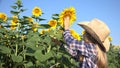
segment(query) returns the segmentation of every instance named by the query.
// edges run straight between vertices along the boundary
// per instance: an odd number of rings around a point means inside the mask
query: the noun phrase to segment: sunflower
[[[7,15],[3,13],[0,13],[0,18],[4,21],[8,20],[7,19]]]
[[[60,24],[63,26],[64,18],[67,16],[69,16],[70,20],[70,24],[74,23],[72,22],[76,20],[76,11],[74,7],[69,7],[71,8],[67,8],[63,10],[60,14],[59,19]]]
[[[50,32],[50,29],[46,29],[45,32]]]
[[[79,34],[77,33],[75,33],[72,35],[75,39],[80,40],[81,40],[81,38]]]
[[[36,22],[34,24],[33,22],[32,29],[35,33],[38,29],[39,28],[37,28],[39,24]]]
[[[17,23],[16,25],[16,23],[11,23],[10,29],[13,30],[17,29],[16,28]]]
[[[70,31],[71,34],[74,34],[75,32],[72,28]]]
[[[40,34],[44,34],[45,30],[44,29],[40,31]]]
[[[29,22],[33,22],[33,18],[32,17],[28,17],[27,19]]]
[[[42,13],[42,12],[41,8],[37,7],[34,7],[32,11],[32,14],[36,16],[37,17],[41,15]]]
[[[72,29],[71,28],[70,32],[73,37],[78,40],[81,40],[81,38],[79,34]]]
[[[110,35],[108,38],[110,42],[112,41],[112,37]]]
[[[11,21],[11,23],[18,23],[19,21],[17,16],[13,16],[12,18],[13,18]]]
[[[57,21],[55,20],[51,20],[47,23],[52,27],[50,28],[56,28],[57,24]]]

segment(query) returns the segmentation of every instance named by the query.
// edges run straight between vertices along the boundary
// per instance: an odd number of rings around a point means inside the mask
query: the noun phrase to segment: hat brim
[[[103,51],[107,52],[109,49],[109,45],[110,43],[107,37],[107,40],[106,38],[104,42],[101,41],[95,32],[91,29],[89,25],[87,25],[91,22],[82,22],[77,25],[80,25],[84,30],[85,28],[85,32],[86,30],[98,43],[99,45],[100,43],[100,47]]]

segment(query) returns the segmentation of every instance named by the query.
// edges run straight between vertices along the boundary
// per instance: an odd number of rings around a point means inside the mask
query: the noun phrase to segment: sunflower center
[[[7,17],[5,15],[1,15],[0,18],[2,18],[3,20]]]
[[[15,17],[12,21],[15,23],[19,22],[18,21],[17,17],[16,19]]]
[[[55,26],[55,22],[51,22],[51,26]]]
[[[31,18],[29,18],[29,21],[32,22],[34,20]]]
[[[35,13],[39,13],[41,11],[39,9],[35,9]]]

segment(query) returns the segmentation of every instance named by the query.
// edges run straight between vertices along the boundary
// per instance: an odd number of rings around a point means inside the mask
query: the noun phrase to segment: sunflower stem
[[[17,56],[18,46],[16,43],[16,49],[15,56]]]

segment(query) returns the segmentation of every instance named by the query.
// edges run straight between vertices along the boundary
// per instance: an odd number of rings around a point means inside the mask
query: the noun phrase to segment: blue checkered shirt
[[[84,57],[83,61],[79,63],[79,68],[98,68],[97,65],[96,61],[97,63],[96,55],[97,57],[97,52],[95,48],[95,45],[91,43],[85,43],[83,40],[79,41],[72,37],[69,30],[65,30],[63,34],[65,42],[66,42],[67,46],[64,46],[66,49],[74,58],[79,59],[80,54],[81,55],[85,56]]]

